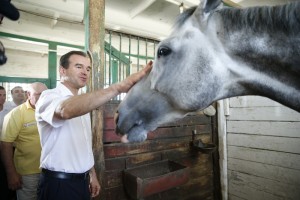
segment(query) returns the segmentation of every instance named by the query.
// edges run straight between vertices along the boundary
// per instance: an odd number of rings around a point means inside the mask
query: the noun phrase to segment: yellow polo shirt
[[[39,168],[40,162],[41,148],[39,135],[35,118],[35,110],[30,106],[28,99],[26,102],[15,108],[6,115],[4,119],[1,138],[1,141],[8,142],[14,142],[15,146],[14,158],[14,162],[17,172],[22,175],[26,175],[30,174],[41,173]]]

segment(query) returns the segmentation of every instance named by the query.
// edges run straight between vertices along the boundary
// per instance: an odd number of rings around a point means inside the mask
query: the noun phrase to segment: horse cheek
[[[169,77],[172,72],[172,69],[170,69],[174,64],[170,59],[166,58],[162,57],[161,58],[156,61],[155,60],[155,65],[152,70],[151,75],[151,89],[156,90],[162,92],[166,90],[166,88],[161,86],[168,85],[165,80],[168,80],[168,75]],[[168,62],[169,60],[171,61],[169,62]]]

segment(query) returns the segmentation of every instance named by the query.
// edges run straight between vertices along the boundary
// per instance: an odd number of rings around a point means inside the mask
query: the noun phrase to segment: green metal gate
[[[0,85],[4,86],[8,92],[12,85],[20,84],[25,87],[26,85],[36,81],[45,83],[50,88],[54,88],[59,80],[58,63],[61,55],[71,50],[84,50],[84,46],[81,46],[45,40],[2,32],[0,32],[0,39],[7,48],[6,50],[8,58],[8,62],[4,65],[0,67]],[[105,82],[104,87],[107,87],[112,84],[122,80],[132,73],[138,71],[145,66],[147,62],[154,59],[157,45],[159,41],[151,39],[110,30],[106,30],[105,39],[105,75],[97,74],[104,77]],[[32,60],[41,60],[40,66],[33,67],[35,63],[32,61],[32,65],[28,64],[22,68],[18,68],[14,69],[15,66],[22,65],[22,58],[18,59],[22,53],[26,54],[30,55]],[[18,45],[23,46],[29,45],[32,46],[36,46],[34,52],[30,52],[29,48],[24,52],[18,48]],[[26,71],[30,71],[30,76],[24,75],[26,74],[21,72]],[[118,99],[122,99],[122,95],[115,98]],[[4,70],[9,68],[9,72]],[[46,71],[43,74],[42,71]]]

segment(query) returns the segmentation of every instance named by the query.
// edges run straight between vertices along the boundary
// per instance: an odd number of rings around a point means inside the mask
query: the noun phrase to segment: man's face
[[[12,97],[14,101],[19,101],[17,102],[21,101],[24,101],[25,99],[25,95],[24,91],[21,87],[17,87],[13,89],[12,92]]]
[[[39,85],[41,86],[34,87],[36,88],[30,91],[28,91],[28,98],[30,102],[31,105],[34,106],[35,106],[42,92],[47,89],[47,87],[43,85]]]
[[[89,80],[91,68],[90,60],[88,58],[78,55],[72,55],[69,59],[69,65],[68,69],[65,69],[61,67],[60,68],[61,79],[63,79],[63,82],[68,84],[69,85],[73,88],[79,89],[85,86]]]
[[[6,91],[4,90],[0,90],[0,105],[3,105],[5,103],[6,99]]]

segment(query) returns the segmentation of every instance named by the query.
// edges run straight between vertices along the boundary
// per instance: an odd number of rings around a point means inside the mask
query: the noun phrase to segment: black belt
[[[89,171],[88,171],[84,173],[67,173],[63,172],[53,171],[46,169],[43,168],[42,170],[42,174],[48,177],[50,177],[60,179],[79,179],[84,180],[88,178],[89,178]]]

